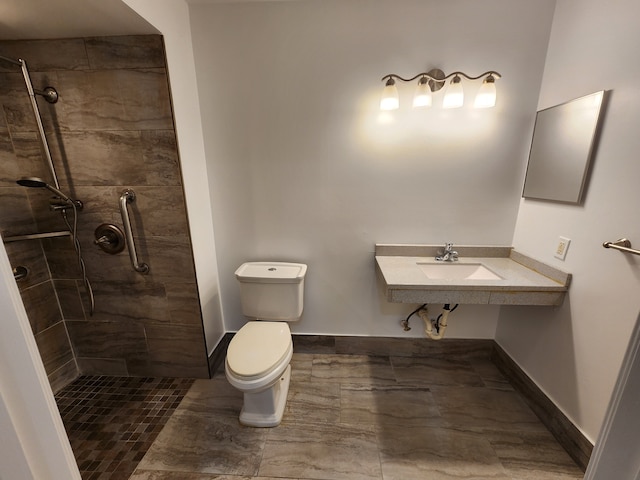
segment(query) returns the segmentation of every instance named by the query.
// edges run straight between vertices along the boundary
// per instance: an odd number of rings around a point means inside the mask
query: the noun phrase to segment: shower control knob
[[[104,244],[110,244],[115,241],[115,239],[113,235],[104,235],[93,242],[97,245]]]
[[[123,232],[118,226],[111,224],[101,224],[96,229],[94,233],[95,239],[94,243],[98,246],[105,252],[111,254],[116,254],[122,252],[125,247],[125,240]]]

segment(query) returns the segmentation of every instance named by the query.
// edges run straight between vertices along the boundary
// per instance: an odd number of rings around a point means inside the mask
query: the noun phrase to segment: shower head
[[[58,189],[48,184],[40,178],[36,177],[24,177],[16,181],[16,183],[22,186],[33,188],[45,188],[47,189],[65,201],[72,202],[74,201],[72,200]]]
[[[22,186],[34,188],[46,188],[47,184],[41,179],[37,177],[24,177],[16,181],[16,183]]]

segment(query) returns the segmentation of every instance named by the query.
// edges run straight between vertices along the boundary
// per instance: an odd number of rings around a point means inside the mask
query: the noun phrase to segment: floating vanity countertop
[[[560,305],[568,289],[571,275],[515,251],[511,247],[453,246],[459,254],[458,262],[443,262],[434,260],[438,250],[442,250],[442,246],[430,245],[376,245],[376,266],[384,284],[387,299],[391,302],[408,303],[443,303],[525,305]],[[448,266],[456,268],[456,265],[473,264],[480,264],[501,278],[498,279],[448,278],[429,278],[424,272],[422,266],[430,264]]]

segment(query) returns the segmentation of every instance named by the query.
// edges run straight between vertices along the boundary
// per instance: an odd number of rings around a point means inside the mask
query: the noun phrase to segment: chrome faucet
[[[446,243],[443,251],[439,255],[435,257],[435,260],[440,261],[446,261],[451,262],[458,261],[458,252],[453,250],[453,243]]]

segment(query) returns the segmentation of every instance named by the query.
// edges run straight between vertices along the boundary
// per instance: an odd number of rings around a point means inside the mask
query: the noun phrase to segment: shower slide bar
[[[20,65],[21,70],[28,93],[42,145],[42,150],[44,154],[56,188],[60,189],[60,186],[52,158],[48,142],[45,133],[39,108],[35,97],[36,93],[43,95],[49,102],[53,101],[47,98],[47,87],[44,92],[40,91],[36,92],[33,87],[28,70],[26,60],[20,59],[17,61],[11,61]],[[53,102],[57,101],[57,91]]]
[[[631,243],[627,238],[622,238],[614,242],[604,242],[603,245],[604,248],[611,248],[628,253],[634,254],[636,255],[640,255],[640,250],[638,250],[631,248]]]
[[[43,152],[46,158],[47,162],[55,187],[59,189],[60,187],[58,179],[51,155],[48,143],[44,130],[38,105],[35,96],[36,94],[41,95],[50,103],[55,103],[58,99],[57,91],[51,87],[47,87],[43,90],[34,90],[30,77],[26,61],[22,59],[17,60],[6,57],[0,55],[0,59],[20,67],[31,104],[41,142]]]
[[[119,201],[121,215],[125,232],[125,238],[132,266],[135,271],[146,275],[149,271],[149,266],[145,263],[139,262],[133,237],[129,215],[126,204],[134,202],[136,197],[134,191],[130,189],[125,189],[121,195]]]
[[[58,179],[53,162],[48,143],[45,133],[40,113],[36,99],[34,90],[27,67],[26,61],[20,59],[22,73],[29,96],[42,145],[42,149],[43,151],[54,182],[54,186],[59,189],[60,185]]]
[[[42,90],[37,90],[33,88],[26,61],[22,59],[15,60],[0,55],[0,59],[20,67],[32,108],[40,139],[43,154],[46,159],[53,181],[54,187],[49,186],[39,178],[33,177],[26,177],[16,183],[23,186],[30,187],[47,188],[64,200],[74,209],[73,227],[66,214],[66,209],[60,210],[64,223],[68,226],[73,242],[73,246],[76,251],[79,265],[89,301],[89,311],[92,316],[95,309],[95,301],[92,288],[87,275],[80,243],[77,236],[78,209],[82,209],[82,203],[68,198],[60,192],[60,186],[45,133],[40,112],[35,95],[41,95],[49,103],[56,103],[58,99],[58,94],[54,87],[47,87]]]
[[[48,238],[54,238],[59,237],[70,236],[73,234],[69,231],[56,231],[58,232],[53,232],[30,234],[14,236],[11,236],[3,238],[3,243],[8,243],[17,241],[30,240],[34,240]]]

